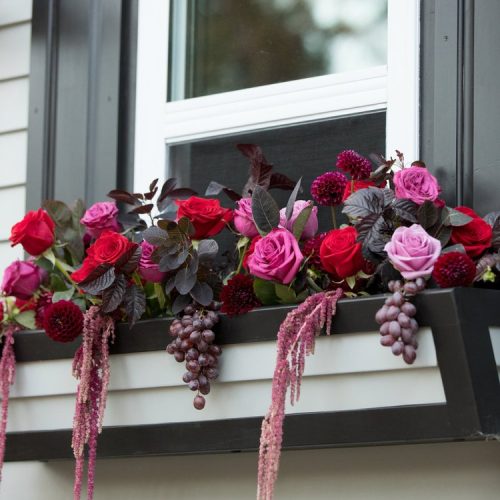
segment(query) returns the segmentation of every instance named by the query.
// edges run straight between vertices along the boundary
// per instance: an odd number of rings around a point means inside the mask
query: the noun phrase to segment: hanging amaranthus
[[[343,294],[342,289],[319,293],[311,296],[299,306],[290,312],[280,326],[277,339],[277,358],[272,387],[272,400],[269,410],[262,423],[259,454],[258,475],[258,486],[257,499],[262,500],[269,500],[273,498],[274,487],[278,472],[283,434],[283,427],[287,389],[290,387],[290,401],[292,405],[299,399],[301,383],[305,365],[305,356],[314,352],[315,338],[326,326],[326,335],[330,334],[332,318],[335,314],[337,301]]]
[[[2,355],[0,361],[0,390],[2,399],[1,408],[0,437],[0,480],[3,467],[5,451],[7,421],[8,417],[8,406],[9,402],[10,386],[14,383],[16,367],[16,363],[14,351],[14,333],[21,328],[15,324],[9,324],[6,328],[4,335]]]
[[[74,500],[80,500],[85,458],[84,453],[86,443],[88,448],[87,495],[88,500],[92,500],[94,489],[94,476],[98,434],[101,432],[110,374],[109,359],[109,341],[114,338],[114,320],[108,316],[103,316],[97,306],[93,306],[85,313],[82,344],[75,354],[73,365],[73,374],[79,381],[73,427],[72,447],[76,461],[75,469]]]

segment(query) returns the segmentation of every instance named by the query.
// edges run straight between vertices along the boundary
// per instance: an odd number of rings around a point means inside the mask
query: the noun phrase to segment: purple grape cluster
[[[170,335],[175,338],[167,345],[166,350],[169,354],[172,354],[177,362],[184,362],[187,370],[183,376],[183,380],[188,386],[190,390],[198,392],[193,401],[194,407],[200,411],[204,408],[206,402],[204,396],[210,392],[210,381],[218,378],[218,358],[222,352],[220,346],[214,344],[215,334],[212,329],[219,320],[218,305],[213,303],[207,308],[196,307],[193,303],[184,309],[182,318],[174,320],[170,326]]]
[[[402,355],[404,361],[408,364],[413,364],[416,358],[416,352],[418,345],[416,334],[418,330],[418,324],[414,317],[416,313],[416,306],[409,301],[410,298],[415,296],[418,292],[424,289],[426,284],[424,278],[419,278],[415,281],[408,281],[403,284],[401,281],[389,281],[388,288],[393,294],[385,300],[385,304],[377,312],[375,318],[376,322],[380,325],[381,345],[391,347],[393,354],[397,356]]]

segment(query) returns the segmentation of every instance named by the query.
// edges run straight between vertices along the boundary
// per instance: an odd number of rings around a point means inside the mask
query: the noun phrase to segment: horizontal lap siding
[[[0,277],[3,273],[3,269],[12,261],[23,256],[22,247],[11,248],[8,239],[11,225],[21,219],[25,211],[26,197],[27,128],[28,122],[29,80],[31,29],[31,14],[32,4],[31,0],[0,0],[0,173]]]

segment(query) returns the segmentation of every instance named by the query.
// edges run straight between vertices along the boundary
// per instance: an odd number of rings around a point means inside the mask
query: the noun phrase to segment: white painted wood
[[[0,80],[8,78],[12,78],[29,75],[30,57],[31,23],[27,22],[25,23],[3,28],[0,28]]]
[[[192,406],[193,395],[182,382],[183,365],[177,363],[164,352],[140,353],[112,356],[110,391],[106,413],[105,425],[129,425],[221,419],[264,415],[269,404],[276,351],[275,341],[226,346],[221,361],[221,376],[212,388],[207,406],[203,412],[196,411]],[[379,348],[377,332],[340,335],[318,339],[316,354],[307,359],[301,401],[293,408],[288,408],[288,412],[332,411],[402,405],[444,402],[445,398],[430,329],[424,329],[419,335],[419,360],[412,366],[405,365],[387,349]],[[11,393],[9,431],[20,431],[63,428],[70,428],[74,409],[75,380],[71,376],[71,362],[67,360],[18,363],[16,383]]]
[[[305,376],[319,376],[333,374],[351,374],[386,371],[417,370],[436,367],[437,363],[431,330],[423,327],[418,335],[419,345],[418,358],[413,366],[404,365],[399,358],[394,357],[389,349],[379,348],[379,332],[368,332],[338,335],[318,338],[314,355],[308,357],[306,365]],[[173,358],[163,351],[155,351],[111,356],[111,372],[110,391],[116,391],[185,386],[181,379],[185,370],[183,364],[173,362]],[[223,354],[220,359],[221,373],[217,383],[241,382],[272,379],[276,355],[275,342],[244,343],[224,346]],[[11,398],[20,398],[71,394],[77,388],[74,379],[68,375],[71,371],[71,360],[53,360],[21,363],[18,364],[16,382],[11,392]],[[165,342],[170,341],[166,333]]]
[[[282,455],[274,500],[496,500],[500,489],[500,445],[497,441],[485,442],[467,442],[396,446],[286,451]],[[95,500],[254,500],[256,492],[257,453],[228,454],[98,460],[96,471],[96,483]],[[71,459],[51,462],[21,462],[4,464],[0,500],[67,500],[72,498],[74,463]]]
[[[27,151],[27,131],[21,131],[8,134],[4,134],[0,135],[0,169],[1,173],[0,178],[0,188],[15,185],[26,183]]]
[[[395,157],[395,149],[403,152],[409,165],[414,160],[419,159],[419,85],[420,37],[420,0],[388,0],[388,45],[387,109],[386,122],[386,155]]]
[[[32,10],[32,0],[0,0],[0,25],[4,25],[31,20]]]
[[[5,268],[16,259],[23,259],[23,249],[19,245],[15,247],[11,247],[9,242],[0,242],[0,280],[2,279],[3,273]]]
[[[1,108],[0,119],[0,133],[23,129],[27,129],[28,119],[28,103],[29,85],[28,78],[23,78],[10,81],[0,82],[0,104]]]
[[[17,187],[0,189],[0,212],[2,215],[2,224],[0,224],[0,241],[8,239],[12,225],[22,219],[25,211],[25,196],[26,190],[24,186]]]

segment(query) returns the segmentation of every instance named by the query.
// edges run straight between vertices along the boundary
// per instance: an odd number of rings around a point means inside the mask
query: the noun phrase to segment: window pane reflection
[[[387,12],[387,0],[173,0],[172,5],[170,40],[169,100],[188,98],[322,75],[361,69],[386,64]]]

